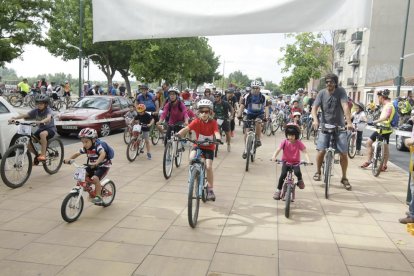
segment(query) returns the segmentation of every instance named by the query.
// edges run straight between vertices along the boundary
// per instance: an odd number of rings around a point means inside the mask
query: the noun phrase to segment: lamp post
[[[90,58],[94,56],[96,56],[102,58],[100,55],[96,54],[90,54],[92,55],[88,55],[87,58],[87,80],[89,83],[89,74],[90,62]]]
[[[407,56],[404,56],[407,30],[409,16],[410,6],[410,0],[407,0],[407,11],[405,21],[405,25],[403,37],[402,50],[400,61],[398,78],[397,83],[397,97],[401,96],[400,95],[401,82],[403,70],[404,58]]]
[[[79,97],[81,97],[81,93],[82,77],[82,50],[81,48],[68,43],[66,46],[72,48],[77,49],[79,53]]]
[[[225,76],[225,68],[226,60],[223,60],[223,73],[222,88],[222,92],[224,93]],[[227,61],[227,63],[232,63],[232,61]]]

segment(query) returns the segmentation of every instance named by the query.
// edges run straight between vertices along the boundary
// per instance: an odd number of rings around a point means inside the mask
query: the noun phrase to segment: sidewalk
[[[199,222],[194,230],[187,222],[187,154],[183,159],[182,166],[173,170],[171,179],[165,181],[162,171],[163,145],[153,147],[152,160],[146,160],[146,155],[139,156],[135,162],[129,163],[125,157],[126,148],[121,133],[105,138],[115,149],[116,154],[109,176],[117,185],[117,195],[111,207],[104,208],[91,205],[87,200],[82,214],[78,221],[68,224],[61,219],[60,210],[62,200],[74,184],[72,166],[62,165],[59,174],[48,176],[41,167],[34,167],[28,183],[18,189],[12,190],[0,183],[0,275],[207,275],[211,276],[254,275],[414,275],[414,239],[398,221],[407,209],[405,202],[408,175],[396,167],[389,164],[389,171],[376,178],[367,170],[359,169],[363,157],[350,160],[348,174],[353,191],[346,191],[339,182],[340,166],[335,164],[330,199],[325,200],[322,182],[312,181],[316,166],[302,167],[306,188],[302,190],[297,189],[296,200],[292,205],[290,219],[284,218],[284,201],[273,201],[272,197],[280,171],[269,159],[283,137],[281,131],[275,136],[263,137],[263,146],[258,149],[256,161],[250,166],[249,172],[245,172],[245,161],[241,157],[243,146],[241,129],[236,125],[237,133],[234,139],[231,153],[224,152],[222,146],[214,165],[216,202],[200,203]],[[65,147],[65,157],[80,147],[80,143]],[[305,141],[312,160],[316,160],[313,143]]]

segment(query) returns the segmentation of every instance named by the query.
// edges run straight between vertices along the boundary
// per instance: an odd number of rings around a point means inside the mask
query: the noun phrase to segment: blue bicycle
[[[178,141],[187,141],[191,142],[195,144],[196,155],[190,162],[188,182],[188,221],[191,227],[195,229],[197,222],[199,209],[200,197],[204,203],[207,201],[207,185],[205,161],[202,154],[202,149],[201,151],[200,146],[207,146],[213,144],[223,144],[222,142],[214,141],[207,139],[201,141],[197,141],[186,138],[185,139],[181,139]]]

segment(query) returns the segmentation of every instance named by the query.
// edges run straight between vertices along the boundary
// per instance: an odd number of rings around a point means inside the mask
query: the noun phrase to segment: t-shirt
[[[137,120],[142,124],[147,125],[151,123],[152,117],[149,113],[145,112],[143,115],[138,114],[135,116],[135,120]],[[143,126],[142,129],[142,131],[149,131],[150,129],[149,127],[145,126]]]
[[[24,82],[21,82],[17,85],[21,92],[22,91],[28,93],[30,90],[30,86],[29,84]]]
[[[395,113],[395,109],[392,103],[391,102],[387,102],[383,107],[381,113],[380,118],[387,118],[387,120],[381,122],[380,125],[390,128],[390,130],[382,130],[382,133],[385,134],[392,133],[391,124],[391,122],[393,118]],[[380,131],[378,130],[377,130],[378,132]]]
[[[145,96],[142,94],[138,95],[137,100],[137,101],[140,105],[141,103],[145,105],[146,106],[146,110],[151,112],[155,112],[156,110],[155,101],[154,103],[155,97],[153,94],[149,93],[148,92]]]
[[[206,138],[212,140],[213,140],[215,131],[216,132],[218,132],[218,125],[216,121],[214,120],[209,120],[206,122],[203,121],[199,118],[197,118],[189,124],[188,127],[190,130],[195,132],[197,141],[202,141],[206,139]],[[204,146],[200,146],[201,149],[204,149],[215,150],[215,146],[213,143],[212,145]]]
[[[45,130],[50,129],[56,132],[56,128],[54,122],[53,114],[51,109],[52,108],[48,107],[41,111],[38,109],[34,109],[28,112],[29,118],[36,121],[40,121],[46,118],[49,114],[51,115],[51,119],[49,122],[49,123],[43,125],[39,125],[38,129],[41,131]]]
[[[98,159],[101,152],[105,150],[101,144],[94,143],[90,149],[82,148],[79,151],[80,154],[86,154],[88,159],[87,163],[90,164],[95,164]],[[104,158],[102,167],[109,167],[111,163],[110,160],[109,161],[106,157]]]
[[[279,147],[282,148],[283,152],[282,161],[284,161],[291,164],[299,163],[301,159],[300,158],[300,151],[302,151],[306,149],[306,147],[302,142],[301,140],[297,140],[293,143],[292,143],[288,140],[286,139],[281,142]]]
[[[227,119],[229,118],[229,114],[230,108],[229,103],[225,101],[221,101],[221,103],[214,103],[214,117],[216,118],[223,119]]]
[[[167,102],[163,109],[163,112],[161,116],[161,120],[166,120],[167,116],[168,118],[168,125],[174,125],[179,122],[184,122],[186,118],[187,119],[189,118],[187,113],[187,109],[185,105],[180,101],[178,101],[177,104],[172,104],[172,106],[170,102]]]
[[[260,94],[256,95],[251,93],[245,98],[244,105],[246,108],[247,106],[247,114],[250,114],[259,115],[264,113],[264,107],[266,99],[265,98],[263,94]]]
[[[345,91],[343,87],[336,87],[332,95],[325,89],[321,90],[317,95],[313,105],[317,107],[322,106],[322,118],[320,123],[325,123],[334,125],[338,125],[340,127],[345,127],[344,112],[342,108],[342,103],[348,103],[348,98]]]

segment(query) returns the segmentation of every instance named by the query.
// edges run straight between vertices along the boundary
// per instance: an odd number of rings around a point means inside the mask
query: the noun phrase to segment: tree
[[[50,1],[42,1],[44,0],[34,1],[6,0],[8,1],[1,1],[0,10],[0,66],[3,66],[5,62],[9,62],[18,57],[23,53],[23,46],[31,43],[40,44],[42,40],[41,34],[42,26],[44,25],[45,19],[49,17],[50,11]]]
[[[248,76],[243,74],[242,72],[238,70],[229,74],[228,81],[238,87],[242,87],[242,88],[246,87],[250,85],[250,81]]]
[[[288,34],[287,37],[294,37],[296,41],[292,44],[289,44],[285,47],[281,47],[280,50],[285,53],[284,57],[278,60],[278,64],[285,64],[281,71],[285,73],[287,72],[291,72],[291,76],[283,77],[280,85],[282,90],[291,93],[301,87],[305,87],[309,80],[312,78],[316,79],[321,77],[322,72],[326,72],[330,67],[330,63],[329,59],[332,50],[332,46],[320,41],[322,34],[304,33],[299,34]]]

